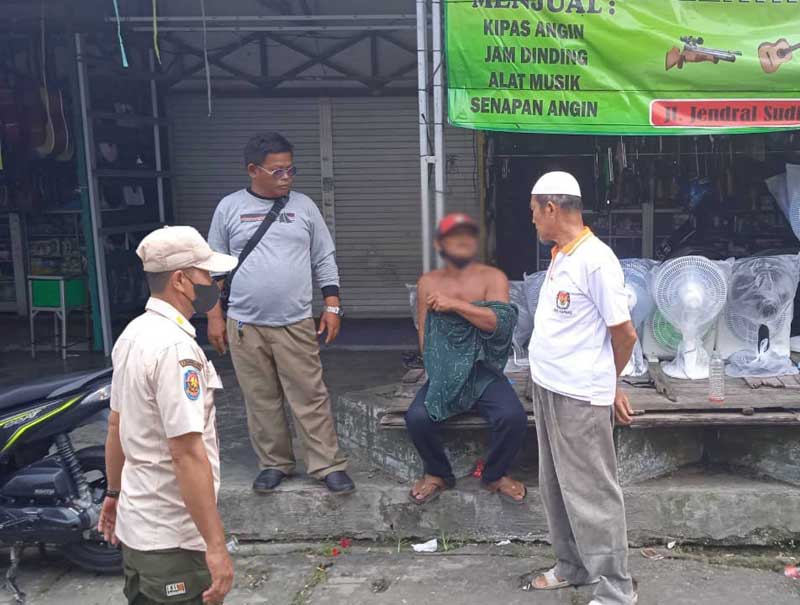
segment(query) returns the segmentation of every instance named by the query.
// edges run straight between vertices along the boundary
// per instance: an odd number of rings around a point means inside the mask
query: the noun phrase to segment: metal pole
[[[432,30],[433,90],[434,116],[435,206],[435,218],[437,225],[443,217],[445,210],[445,156],[443,122],[444,111],[443,104],[443,75],[442,52],[442,27],[441,0],[432,0]],[[441,266],[443,260],[439,259],[437,263]]]
[[[416,0],[418,76],[418,110],[420,149],[420,173],[421,227],[423,272],[429,272],[431,268],[431,243],[432,239],[430,219],[430,208],[429,173],[428,168],[430,153],[427,121],[429,117],[429,108],[427,88],[428,73],[427,52],[427,21],[426,0]]]
[[[369,21],[388,21],[411,20],[415,19],[415,14],[358,14],[350,15],[346,14],[338,15],[330,14],[326,15],[276,15],[232,16],[207,16],[205,20],[209,22],[231,22],[238,23],[254,21],[259,22],[291,22],[350,21],[358,22]],[[196,15],[190,16],[158,16],[159,23],[182,22],[201,22],[203,17]],[[144,17],[122,17],[118,20],[123,23],[152,23],[152,16]],[[105,22],[117,24],[117,19],[114,17],[106,17]]]
[[[75,45],[78,73],[79,99],[83,129],[84,157],[86,166],[92,236],[98,289],[100,320],[102,328],[103,351],[106,356],[110,356],[112,340],[104,244],[103,239],[100,234],[101,220],[97,191],[97,183],[95,173],[94,150],[91,119],[89,115],[88,80],[87,69],[82,50],[83,46],[82,35],[76,32],[75,37]]]
[[[222,32],[315,32],[338,31],[388,31],[415,30],[415,25],[363,25],[358,23],[351,25],[291,26],[256,26],[252,25],[230,26],[208,26],[205,31]],[[167,26],[158,28],[158,32],[200,32],[204,29],[198,26]],[[137,32],[153,32],[153,26],[135,26],[131,29]]]
[[[155,170],[160,173],[162,169],[160,125],[154,122],[153,128],[155,159]],[[157,191],[159,215],[159,220],[162,224],[165,223],[165,210],[163,177],[158,176],[156,180],[157,184]],[[153,78],[150,82],[150,89],[152,117],[157,120],[159,117],[158,99],[156,82]],[[155,75],[155,54],[152,48],[149,52],[149,62],[151,74]]]

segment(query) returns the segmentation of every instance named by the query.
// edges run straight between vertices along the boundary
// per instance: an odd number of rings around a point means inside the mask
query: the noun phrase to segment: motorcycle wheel
[[[120,573],[122,569],[122,554],[120,549],[107,543],[95,529],[85,532],[84,541],[66,545],[60,550],[68,561],[86,570],[102,573]],[[93,501],[98,504],[102,504],[107,486],[107,481],[105,467],[105,459],[102,448],[92,447],[77,451],[76,455],[89,485]]]

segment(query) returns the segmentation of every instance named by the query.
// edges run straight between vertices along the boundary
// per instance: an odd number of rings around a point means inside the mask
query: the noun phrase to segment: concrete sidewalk
[[[528,604],[545,605],[586,605],[592,596],[589,589],[570,589],[547,593],[522,592],[519,577],[552,563],[547,547],[515,544],[501,547],[450,544],[451,551],[430,555],[415,555],[407,542],[396,545],[359,543],[340,556],[328,557],[332,544],[274,545],[261,548],[261,554],[236,555],[236,586],[225,602],[230,605],[430,605],[450,603],[460,605]],[[800,598],[800,581],[788,579],[775,571],[782,569],[786,558],[777,552],[747,554],[734,551],[714,551],[697,555],[675,552],[676,557],[696,556],[698,560],[683,558],[654,561],[645,560],[637,551],[631,551],[631,571],[640,583],[640,605],[795,605]],[[44,562],[33,551],[25,560],[20,576],[21,585],[28,594],[28,605],[110,605],[124,602],[121,577],[98,576],[73,569],[57,558]],[[0,604],[13,603],[8,593],[1,592]]]

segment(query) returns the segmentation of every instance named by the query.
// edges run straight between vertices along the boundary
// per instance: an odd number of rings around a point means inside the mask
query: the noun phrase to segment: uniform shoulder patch
[[[172,597],[184,595],[188,592],[187,591],[186,586],[184,582],[176,582],[178,583],[167,584],[165,587],[165,591],[166,597]]]
[[[197,370],[193,369],[189,369],[185,371],[183,379],[183,386],[185,394],[190,400],[195,401],[199,398],[201,390],[200,376]]]
[[[194,359],[183,359],[178,362],[181,367],[192,367],[198,370],[203,370],[202,364],[198,361]]]

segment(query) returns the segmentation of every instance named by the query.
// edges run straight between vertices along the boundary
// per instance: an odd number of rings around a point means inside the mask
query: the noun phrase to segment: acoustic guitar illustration
[[[683,51],[675,47],[667,52],[665,66],[667,71],[676,66],[681,70],[685,63],[690,63],[711,62],[716,65],[721,61],[734,63],[737,57],[742,55],[742,51],[730,51],[704,47],[704,38],[685,36],[680,39],[684,44]]]
[[[785,63],[791,60],[793,56],[793,51],[800,49],[800,44],[792,45],[785,39],[781,39],[774,43],[762,43],[758,49],[758,53],[762,68],[767,73],[774,73]]]

